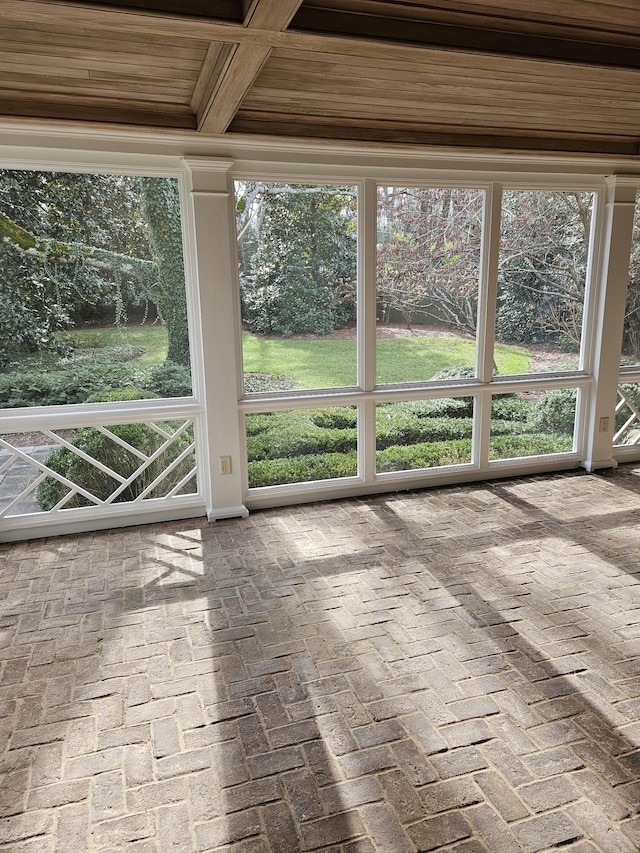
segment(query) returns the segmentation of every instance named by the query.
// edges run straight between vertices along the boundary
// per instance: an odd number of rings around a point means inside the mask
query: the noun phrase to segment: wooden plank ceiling
[[[439,0],[110,0],[0,0],[0,117],[98,122],[152,128],[176,128],[203,135],[242,134],[301,138],[628,154],[640,154],[640,7],[635,0]]]

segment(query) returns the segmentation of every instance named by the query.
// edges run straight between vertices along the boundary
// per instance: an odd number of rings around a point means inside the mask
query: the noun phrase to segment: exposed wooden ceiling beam
[[[219,76],[209,75],[208,85],[204,87],[197,114],[198,130],[204,133],[221,134],[227,129],[243,99],[271,53],[272,47],[258,44],[237,44],[230,53],[227,61]],[[243,0],[245,12],[244,26],[248,29],[266,29],[280,32],[286,28],[301,4],[303,0]]]

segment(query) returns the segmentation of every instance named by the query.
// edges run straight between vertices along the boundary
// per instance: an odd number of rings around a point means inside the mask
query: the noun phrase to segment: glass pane
[[[640,193],[636,198],[629,275],[628,289],[625,316],[622,352],[621,357],[621,365],[626,366],[640,364]]]
[[[190,364],[178,182],[174,179],[0,170],[0,408],[85,402],[98,393],[127,389],[128,399],[191,395]]]
[[[503,196],[496,327],[496,340],[500,343],[519,343],[525,346],[529,354],[529,365],[524,372],[536,374],[578,369],[590,229],[594,194],[585,192],[525,191],[506,191]]]
[[[377,241],[377,382],[382,384],[475,375],[475,341],[482,223],[483,191],[452,188],[386,187],[378,188]]]
[[[615,420],[615,432],[613,440],[614,446],[627,446],[640,444],[640,383],[623,383],[618,386],[618,396]]]
[[[357,411],[355,407],[332,407],[324,409],[310,409],[251,414],[246,416],[246,435],[248,459],[249,487],[255,487],[288,484],[353,476],[357,476]]]
[[[576,402],[576,388],[567,388],[544,392],[525,392],[509,395],[496,395],[492,401],[491,435],[490,442],[490,459],[494,460],[526,457],[573,451]]]
[[[245,392],[356,386],[356,338],[357,193],[355,186],[310,185],[237,181],[236,186],[236,212],[242,313]]]
[[[376,408],[376,456],[378,473],[422,469],[442,466],[466,464],[471,463],[473,418],[473,397],[380,404]]]

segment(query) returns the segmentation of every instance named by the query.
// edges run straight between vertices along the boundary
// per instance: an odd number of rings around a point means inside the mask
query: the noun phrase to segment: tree
[[[167,326],[168,336],[167,360],[188,367],[190,363],[189,339],[187,314],[179,196],[177,181],[140,177],[139,182],[142,199],[142,210],[149,228],[149,237],[157,272],[157,286],[154,295]]]
[[[288,336],[297,333],[327,334],[354,316],[356,267],[355,193],[353,187],[273,184],[244,185],[237,201],[238,228],[240,235],[240,281],[244,321],[256,332]]]
[[[3,343],[0,361],[6,361],[10,350],[42,351],[57,346],[55,332],[69,327],[74,318],[91,308],[111,306],[117,323],[125,321],[127,304],[152,300],[166,315],[171,358],[188,366],[188,342],[177,181],[157,178],[139,179],[127,177],[0,171],[0,280],[0,333]]]
[[[378,236],[377,269],[378,304],[385,318],[392,309],[402,312],[408,327],[417,313],[429,314],[437,320],[468,332],[474,332],[476,325],[482,210],[482,194],[474,190],[443,188],[407,188],[381,187],[378,194]]]
[[[579,349],[585,293],[592,197],[591,193],[534,191],[506,191],[503,196],[502,228],[499,267],[499,287],[497,321],[497,332],[501,339],[522,342],[562,341],[568,345]]]

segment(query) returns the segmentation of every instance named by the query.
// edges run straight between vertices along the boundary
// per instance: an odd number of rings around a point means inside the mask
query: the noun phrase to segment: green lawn
[[[342,387],[356,384],[356,340],[321,338],[263,338],[244,332],[243,338],[244,370],[250,372],[284,374],[295,378],[300,388]],[[377,344],[378,360],[377,380],[381,383],[428,380],[437,372],[448,367],[473,366],[475,356],[475,345],[473,341],[455,336],[416,336],[380,339]],[[166,356],[167,342],[166,328],[160,325],[74,330],[67,335],[75,345],[83,348],[98,345],[127,344],[146,348],[139,360],[140,365],[160,364]],[[499,373],[507,375],[522,374],[528,371],[530,353],[525,347],[496,344],[496,363]]]
[[[158,324],[144,326],[140,325],[120,327],[113,326],[90,329],[77,329],[64,334],[64,338],[70,340],[75,347],[82,348],[100,347],[107,345],[128,345],[141,347],[145,348],[145,353],[136,360],[138,364],[149,366],[159,364],[165,360],[167,351],[167,332],[166,327]]]
[[[356,345],[355,340],[262,338],[245,332],[243,338],[244,368],[246,372],[263,372],[285,374],[297,379],[301,388],[339,387],[356,384]],[[475,342],[454,336],[417,336],[380,339],[377,345],[377,380],[381,383],[428,380],[437,372],[448,367],[474,366]],[[531,355],[525,347],[496,344],[496,364],[500,374],[511,375],[527,373]]]

